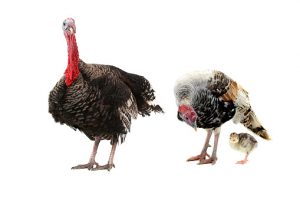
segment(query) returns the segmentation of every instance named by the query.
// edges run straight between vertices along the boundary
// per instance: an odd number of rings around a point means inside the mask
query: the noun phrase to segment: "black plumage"
[[[57,83],[49,95],[49,111],[52,115],[55,121],[67,125],[76,130],[77,129],[81,131],[91,140],[95,140],[95,144],[91,158],[88,164],[76,166],[74,169],[80,169],[84,168],[93,169],[111,169],[114,151],[118,142],[123,142],[127,133],[130,129],[132,118],[136,118],[138,114],[143,116],[150,115],[151,112],[163,112],[160,106],[151,104],[155,97],[154,92],[148,80],[142,76],[134,74],[128,73],[116,67],[108,65],[88,64],[79,59],[78,51],[75,36],[75,23],[73,19],[69,18],[64,21],[63,28],[68,43],[69,51],[68,50],[69,58],[68,67],[64,75]],[[104,139],[110,140],[113,147],[109,162],[105,167],[99,165],[95,161],[95,157],[99,142]]]
[[[200,94],[195,97],[195,102],[193,107],[198,116],[197,121],[197,127],[206,129],[209,128],[214,128],[219,127],[224,123],[233,118],[234,115],[236,111],[236,107],[232,101],[226,102],[216,97],[208,90],[203,90],[198,92]]]
[[[196,124],[198,128],[203,128],[205,129],[219,127],[224,123],[232,119],[235,114],[236,110],[236,107],[232,101],[226,102],[213,96],[209,91],[205,90],[199,92],[199,95],[195,101],[195,103],[193,107],[198,117],[197,118]],[[182,115],[178,110],[177,117],[180,121],[183,121],[182,116]]]
[[[80,74],[76,81],[68,88],[65,83],[63,76],[50,93],[49,98],[49,110],[56,122],[66,124],[75,129],[79,129],[89,138],[93,141],[95,136],[99,136],[108,139],[112,139],[112,142],[118,142],[119,138],[123,138],[130,129],[131,122],[131,118],[136,118],[137,114],[144,116],[149,115],[151,111],[160,112],[163,110],[157,105],[150,105],[148,102],[155,100],[154,91],[150,85],[149,81],[143,77],[138,75],[127,73],[113,66],[92,64],[87,64],[80,60],[79,65]]]

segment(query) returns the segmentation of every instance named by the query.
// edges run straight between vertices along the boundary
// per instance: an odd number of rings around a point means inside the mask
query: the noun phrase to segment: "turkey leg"
[[[95,167],[97,167],[100,165],[96,162],[95,161],[95,155],[96,157],[98,147],[101,139],[99,138],[101,137],[95,137],[95,140],[92,152],[88,163],[87,164],[83,164],[72,167],[71,169],[86,169],[91,170]]]
[[[192,161],[205,160],[206,156],[209,157],[210,157],[208,153],[207,155],[207,148],[210,146],[209,143],[212,133],[212,130],[211,129],[207,129],[207,136],[205,142],[205,143],[202,150],[200,154],[196,156],[194,156],[188,159],[187,161]]]
[[[113,163],[114,156],[116,149],[117,144],[116,142],[112,144],[111,152],[109,158],[109,160],[107,164],[102,166],[98,165],[94,168],[90,169],[94,171],[97,170],[102,170],[107,169],[109,171],[114,167],[116,166]]]
[[[245,160],[237,161],[236,164],[245,164],[248,160],[247,159],[249,154],[247,152],[246,155],[244,159]]]
[[[217,155],[216,157],[217,151],[218,141],[220,133],[220,128],[218,128],[214,130],[214,145],[212,154],[210,158],[206,159],[200,160],[199,164],[209,164],[207,163],[215,164],[217,160]]]

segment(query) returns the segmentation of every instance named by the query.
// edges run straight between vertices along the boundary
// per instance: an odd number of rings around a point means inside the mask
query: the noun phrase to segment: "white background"
[[[299,117],[300,21],[300,1],[295,0],[271,1],[257,0],[247,1],[147,1],[85,1],[81,4],[74,1],[12,1],[0,2],[0,46],[1,64],[0,79],[1,95],[0,182],[1,186],[0,199],[86,199],[90,198],[103,199],[233,199],[273,199],[299,199],[299,136],[298,122]],[[118,146],[115,158],[116,167],[111,172],[106,171],[70,170],[72,166],[87,162],[93,143],[81,133],[55,123],[48,111],[48,94],[65,70],[67,62],[67,48],[61,27],[63,20],[67,17],[74,17],[77,27],[77,39],[80,56],[85,62],[115,65],[127,71],[144,75],[150,80],[156,92],[157,102],[164,108],[165,114],[135,120],[124,144]],[[219,69],[234,79],[249,91],[253,109],[274,140],[268,142],[257,137],[258,147],[249,158],[249,163],[243,166],[234,164],[237,160],[242,159],[244,155],[231,149],[228,144],[229,133],[233,131],[242,132],[248,131],[243,127],[229,122],[222,127],[218,151],[218,162],[214,165],[200,165],[184,161],[189,157],[199,153],[204,142],[205,131],[199,129],[197,133],[191,128],[177,120],[173,86],[178,76],[196,69]],[[100,142],[97,160],[102,164],[107,163],[110,147],[108,141]]]

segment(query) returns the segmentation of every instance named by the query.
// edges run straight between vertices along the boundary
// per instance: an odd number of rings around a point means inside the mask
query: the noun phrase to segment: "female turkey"
[[[79,59],[79,55],[75,35],[76,31],[75,22],[73,18],[68,18],[64,21],[62,26],[68,47],[68,65],[63,76],[57,83],[49,95],[49,111],[52,115],[55,121],[81,131],[90,139],[95,141],[92,153],[88,163],[72,167],[72,169],[82,169],[86,168],[90,170],[110,169],[114,166],[113,159],[117,143],[124,141],[126,134],[130,131],[131,119],[136,118],[138,114],[143,116],[148,115],[152,112],[163,112],[160,106],[151,104],[155,98],[154,91],[151,87],[149,81],[143,77],[135,74],[128,73],[114,66],[94,64],[87,64]],[[101,167],[95,160],[98,146],[101,140],[110,140],[112,147],[108,163]]]
[[[198,160],[200,164],[214,164],[217,160],[217,150],[219,135],[223,124],[232,119],[234,123],[241,123],[252,132],[267,140],[271,139],[266,130],[259,121],[250,104],[248,92],[244,89],[236,82],[222,72],[211,70],[205,71],[198,71],[188,74],[177,80],[174,91],[178,108],[177,116],[179,120],[184,122],[195,129],[200,128],[206,129],[207,135],[205,143],[200,154],[196,156],[189,158],[188,161],[194,161]],[[213,132],[214,132],[214,144],[211,157],[208,156],[207,151],[210,139]],[[209,158],[206,159],[207,155]]]

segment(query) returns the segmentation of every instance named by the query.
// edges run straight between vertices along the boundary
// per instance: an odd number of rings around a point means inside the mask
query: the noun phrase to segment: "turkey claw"
[[[91,171],[102,170],[108,170],[109,171],[113,168],[115,168],[115,165],[113,164],[108,164],[101,166],[99,165],[94,168],[91,169]]]

